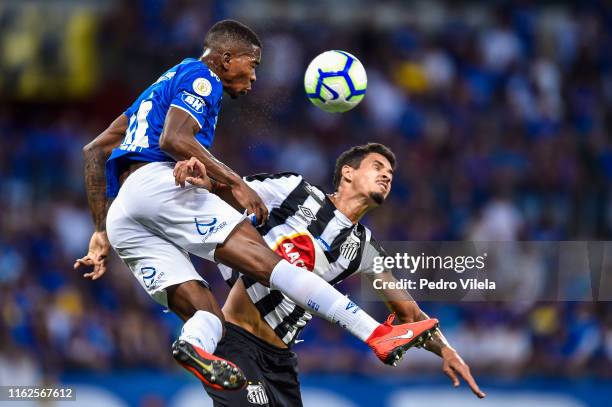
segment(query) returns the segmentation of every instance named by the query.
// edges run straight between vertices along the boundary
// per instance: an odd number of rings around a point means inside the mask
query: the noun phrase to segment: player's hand
[[[231,191],[238,204],[245,208],[249,214],[255,214],[257,226],[262,224],[268,219],[268,211],[260,196],[241,179],[240,182],[232,187]]]
[[[205,165],[194,156],[190,159],[177,162],[174,168],[173,174],[175,178],[175,185],[179,185],[184,189],[186,182],[200,188],[204,188],[210,190],[212,185],[210,179],[207,175]]]
[[[76,260],[73,267],[76,270],[82,266],[89,267],[93,266],[93,271],[83,274],[83,277],[95,280],[101,277],[106,271],[106,265],[111,246],[105,231],[97,231],[99,232],[94,232],[90,240],[89,246],[89,250],[86,256]]]
[[[448,346],[442,349],[443,367],[444,373],[449,376],[452,381],[454,387],[458,387],[460,384],[459,376],[469,385],[473,393],[479,398],[483,398],[487,395],[480,390],[479,386],[471,375],[469,366],[465,363],[459,354],[452,348]]]

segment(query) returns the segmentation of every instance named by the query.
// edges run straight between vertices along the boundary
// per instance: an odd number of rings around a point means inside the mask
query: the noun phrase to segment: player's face
[[[238,96],[245,95],[251,90],[251,86],[256,79],[256,75],[255,70],[261,59],[261,48],[253,46],[252,49],[240,52],[235,56],[230,58],[226,66],[227,70],[224,76],[224,90],[233,98],[237,98]]]
[[[389,161],[383,155],[376,153],[369,153],[362,161],[358,169],[353,169],[352,184],[356,191],[365,196],[369,197],[376,206],[382,204],[389,194],[391,190],[391,184],[393,176],[393,170]]]

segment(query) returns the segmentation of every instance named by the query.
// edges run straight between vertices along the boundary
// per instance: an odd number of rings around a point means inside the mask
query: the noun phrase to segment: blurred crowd
[[[612,8],[596,1],[541,5],[534,1],[497,2],[493,4],[427,2],[430,19],[413,15],[405,21],[334,21],[302,19],[288,8],[269,19],[248,11],[248,2],[143,0],[107,2],[91,19],[78,15],[81,31],[95,33],[92,45],[81,44],[95,67],[87,86],[65,98],[51,91],[42,98],[19,95],[19,88],[2,87],[0,122],[0,383],[35,381],[40,373],[55,375],[71,369],[171,368],[169,346],[181,323],[150,300],[124,266],[114,257],[106,276],[93,283],[71,269],[75,258],[85,254],[92,227],[83,186],[81,148],[131,103],[132,99],[161,73],[184,58],[199,56],[205,31],[218,19],[233,17],[251,25],[263,39],[263,57],[253,92],[243,100],[224,100],[213,153],[241,174],[292,170],[329,189],[335,158],[349,146],[374,140],[389,145],[399,157],[391,195],[383,209],[372,212],[365,220],[379,240],[612,240]],[[612,303],[534,302],[422,303],[423,309],[439,318],[450,340],[477,372],[495,374],[610,375],[612,371]],[[340,115],[327,114],[311,106],[304,95],[302,75],[310,59],[326,49],[345,49],[360,58],[368,73],[367,97],[356,110]],[[367,348],[334,326],[316,319],[303,333],[304,342],[296,346],[304,371],[387,372],[372,358],[362,360]],[[19,31],[19,21],[33,19],[25,8],[0,9],[0,33]],[[401,369],[421,372],[439,368],[439,361],[424,351],[410,352]],[[227,290],[214,266],[195,260],[222,303]],[[0,70],[24,81],[18,57],[0,63]],[[43,41],[35,63],[53,65],[53,46]],[[359,299],[359,279],[341,285]],[[386,314],[379,302],[366,305],[381,320]],[[383,1],[385,9],[405,11],[407,6]],[[268,9],[279,3],[267,0]]]

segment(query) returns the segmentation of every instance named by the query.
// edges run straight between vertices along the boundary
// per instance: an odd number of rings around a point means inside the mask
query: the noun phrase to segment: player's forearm
[[[105,162],[108,157],[102,148],[98,147],[95,144],[91,143],[83,148],[85,164],[85,182],[88,201],[89,206],[96,231],[106,231],[106,215],[108,207],[108,200],[106,196]]]
[[[239,204],[232,193],[231,187],[225,184],[219,182],[211,178],[211,184],[212,184],[210,192],[211,192],[217,195],[223,200],[235,209],[241,212],[245,209]]]
[[[105,164],[113,149],[120,144],[127,128],[128,122],[127,118],[123,113],[112,122],[108,128],[92,141],[83,148],[84,159],[85,163],[85,182],[88,201],[96,231],[106,231],[106,214],[108,209],[109,201],[106,196]]]
[[[191,135],[184,136],[164,137],[160,140],[160,148],[167,154],[177,161],[186,160],[194,156],[205,165],[207,174],[212,178],[226,185],[233,186],[241,181],[241,177],[234,171],[226,165],[217,159],[207,150]]]
[[[422,347],[429,351],[441,357],[444,349],[447,348],[451,348],[448,342],[444,336],[440,328],[437,328],[429,340],[424,343]],[[418,320],[423,320],[429,318],[425,313],[421,311],[420,319]]]

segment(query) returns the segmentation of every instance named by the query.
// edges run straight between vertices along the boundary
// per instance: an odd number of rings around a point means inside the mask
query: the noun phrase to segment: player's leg
[[[224,323],[223,314],[217,302],[208,286],[197,280],[191,280],[183,283],[171,286],[166,289],[168,308],[184,321],[190,320],[197,311],[202,310],[212,313],[222,322]]]
[[[393,319],[388,319],[384,324],[380,324],[354,303],[319,276],[304,269],[291,264],[270,250],[261,236],[249,222],[241,222],[227,238],[225,242],[215,248],[215,259],[228,266],[245,273],[265,284],[269,283],[270,287],[281,291],[299,305],[328,320],[341,326],[366,343],[384,363],[395,364],[407,349],[420,344],[432,334],[438,323],[435,318],[408,324],[392,325]]]
[[[236,326],[226,323],[226,333],[217,347],[215,355],[224,358],[230,358],[240,365],[245,375],[247,382],[246,387],[238,391],[232,392],[221,391],[205,386],[205,390],[213,400],[215,407],[249,407],[254,405],[269,406],[274,406],[262,369],[261,363],[262,357],[261,350],[254,342],[250,341],[244,335],[240,335]],[[292,406],[295,404],[283,404]]]
[[[236,390],[242,388],[245,382],[243,370],[228,360],[234,360],[231,356],[226,359],[217,357],[213,355],[223,335],[223,315],[208,286],[199,281],[192,280],[166,288],[168,307],[185,321],[179,337],[172,347],[173,355],[179,364],[192,373],[203,382],[219,390]]]
[[[284,260],[270,249],[256,230],[245,217],[216,195],[204,189],[188,186],[184,188],[176,187],[172,165],[168,163],[153,163],[138,169],[125,182],[122,189],[129,185],[135,193],[130,194],[130,208],[138,208],[131,211],[133,217],[156,234],[177,245],[188,252],[212,261],[218,261],[238,270],[282,292],[300,306],[332,322],[338,324],[371,346],[371,339],[379,337],[381,332],[388,332],[387,327],[380,324],[319,276]],[[381,353],[373,347],[376,353]],[[406,339],[406,343],[413,342]]]
[[[304,269],[291,264],[269,249],[262,237],[249,222],[245,221],[239,224],[223,243],[215,248],[215,259],[219,262],[238,270],[277,290],[281,291],[300,306],[324,318],[333,323],[337,323],[362,340],[365,341],[380,324],[361,309],[344,295],[331,286],[328,282],[319,276]]]
[[[173,352],[183,366],[202,380],[210,382],[212,376],[221,379],[221,387],[228,389],[240,388],[244,383],[241,372],[228,362],[217,358],[212,355],[222,335],[222,314],[207,284],[195,270],[189,258],[188,253],[169,242],[155,235],[127,214],[123,207],[124,202],[121,196],[115,200],[109,211],[107,218],[107,231],[111,244],[143,288],[158,303],[173,310],[185,323],[178,341]],[[223,385],[227,379],[229,385]],[[210,368],[205,368],[202,363]]]
[[[266,350],[264,353],[265,357],[263,362],[265,382],[270,390],[270,398],[282,406],[291,406],[302,407],[302,402],[301,391],[298,376],[298,364],[297,355],[288,348],[282,349],[274,347],[267,343],[260,343],[260,346]]]

